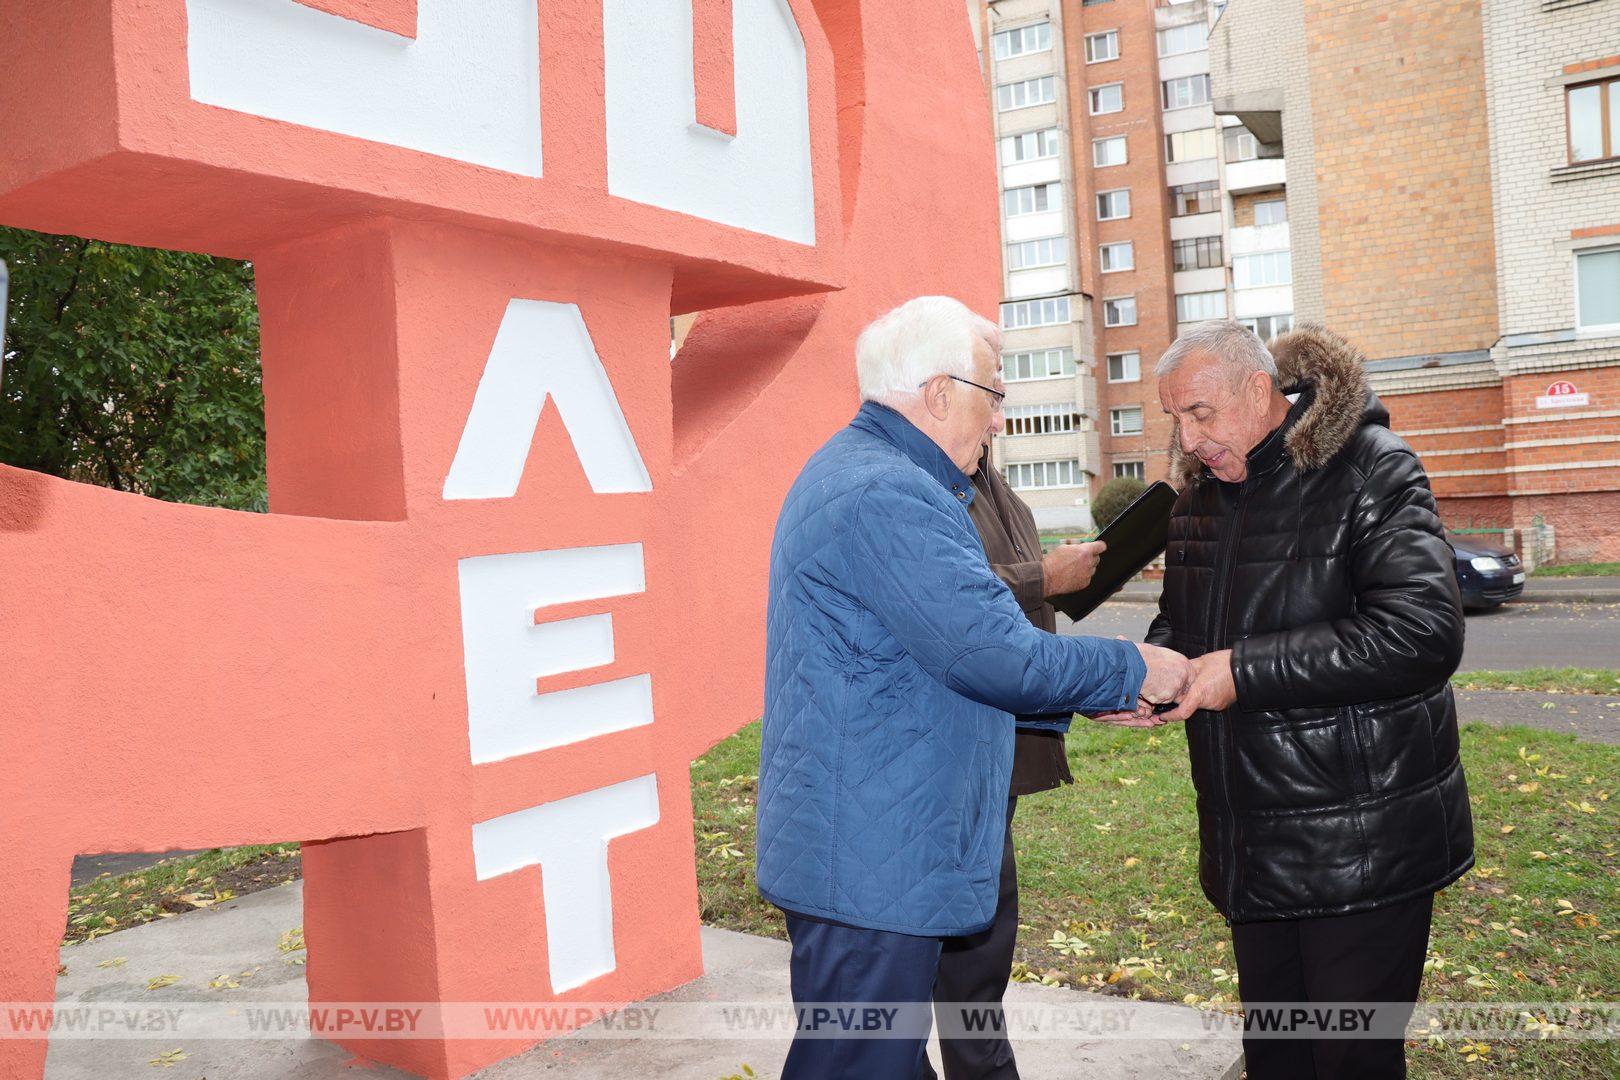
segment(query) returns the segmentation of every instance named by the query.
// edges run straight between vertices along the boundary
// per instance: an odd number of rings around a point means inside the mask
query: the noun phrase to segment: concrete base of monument
[[[158,1075],[153,1066],[178,1080],[322,1080],[363,1076],[370,1080],[403,1080],[408,1074],[358,1059],[337,1045],[275,1029],[308,1000],[298,933],[303,921],[302,882],[296,882],[63,949],[57,989],[58,1017],[77,1016],[121,1033],[112,1039],[59,1035],[50,1042],[46,1080],[101,1080]],[[704,977],[635,1008],[657,1033],[643,1036],[602,1023],[544,1043],[476,1074],[479,1080],[521,1080],[531,1077],[611,1078],[655,1075],[661,1080],[708,1080],[745,1074],[744,1065],[762,1079],[777,1076],[790,1035],[786,1030],[726,1038],[721,1003],[772,1010],[789,1004],[788,948],[785,942],[719,930],[703,930]],[[1008,1005],[1046,1012],[1048,1026],[1059,1022],[1060,1011],[1131,1032],[1129,1038],[1042,1035],[1014,1041],[1021,1072],[1029,1076],[1105,1075],[1236,1080],[1242,1060],[1235,1035],[1202,1036],[1198,1012],[1181,1006],[1133,1002],[1044,986],[1015,983],[1008,994]],[[189,1025],[199,1011],[218,1010],[233,1031],[244,1031],[249,1013],[268,1036],[222,1039],[173,1034],[172,1020]],[[157,1037],[128,1038],[124,1024],[168,1025]],[[672,1038],[676,1027],[710,1032],[701,1038]],[[133,1004],[142,1015],[124,1017]],[[97,1010],[118,1010],[116,1020]],[[929,1055],[938,1064],[937,1041]]]

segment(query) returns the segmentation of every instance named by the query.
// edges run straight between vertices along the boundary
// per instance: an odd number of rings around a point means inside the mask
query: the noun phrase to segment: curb
[[[1620,590],[1614,591],[1579,593],[1537,592],[1525,592],[1511,603],[1550,604],[1562,603],[1571,604],[1620,604]]]

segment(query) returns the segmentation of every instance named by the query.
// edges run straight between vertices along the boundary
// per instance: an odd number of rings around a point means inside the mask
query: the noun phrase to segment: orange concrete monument
[[[253,260],[260,297],[271,513],[259,515],[169,504],[0,466],[0,823],[6,933],[0,936],[0,999],[50,1001],[75,854],[303,840],[311,1001],[631,1001],[701,974],[688,763],[760,711],[767,548],[780,498],[803,460],[856,409],[851,346],[861,325],[912,294],[950,292],[988,314],[999,297],[996,197],[988,119],[968,26],[955,0],[18,0],[0,15],[0,218],[9,225]],[[525,1041],[344,1041],[355,1053],[428,1077],[458,1077],[526,1047]],[[0,1039],[0,1078],[37,1078],[46,1043]],[[669,316],[704,312],[672,361]]]

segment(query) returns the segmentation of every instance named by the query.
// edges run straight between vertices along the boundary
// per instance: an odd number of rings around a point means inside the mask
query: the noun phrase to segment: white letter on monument
[[[413,39],[286,0],[186,0],[191,98],[203,103],[529,176],[542,176],[537,4],[532,0],[417,0],[417,36]]]
[[[815,243],[814,192],[810,153],[807,61],[803,39],[786,0],[733,0],[733,24],[736,137],[727,137],[696,124],[692,0],[605,0],[603,7],[606,78],[608,189],[615,196],[806,244]]]
[[[609,840],[655,825],[659,819],[656,778],[652,774],[498,817],[472,826],[476,876],[479,881],[534,865],[540,865],[552,992],[560,993],[612,971],[616,965],[613,936],[611,887],[607,861]]]
[[[614,658],[611,615],[595,615],[535,625],[534,611],[545,606],[644,592],[645,579],[641,544],[620,545],[470,557],[458,561],[471,761],[482,764],[652,723],[651,676],[646,674],[537,695],[536,678],[611,663]]]
[[[599,493],[651,491],[651,480],[579,310],[575,304],[512,299],[499,328],[443,490],[446,500],[511,497],[519,484],[541,412],[549,396],[553,400],[593,490]]]

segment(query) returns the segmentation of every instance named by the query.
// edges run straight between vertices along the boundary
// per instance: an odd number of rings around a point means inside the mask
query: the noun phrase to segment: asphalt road
[[[1534,667],[1620,667],[1620,604],[1530,604],[1510,603],[1488,612],[1469,613],[1466,649],[1461,670],[1513,670]],[[1078,626],[1059,616],[1059,632],[1123,637],[1140,642],[1157,610],[1156,603],[1116,602],[1103,605]]]

